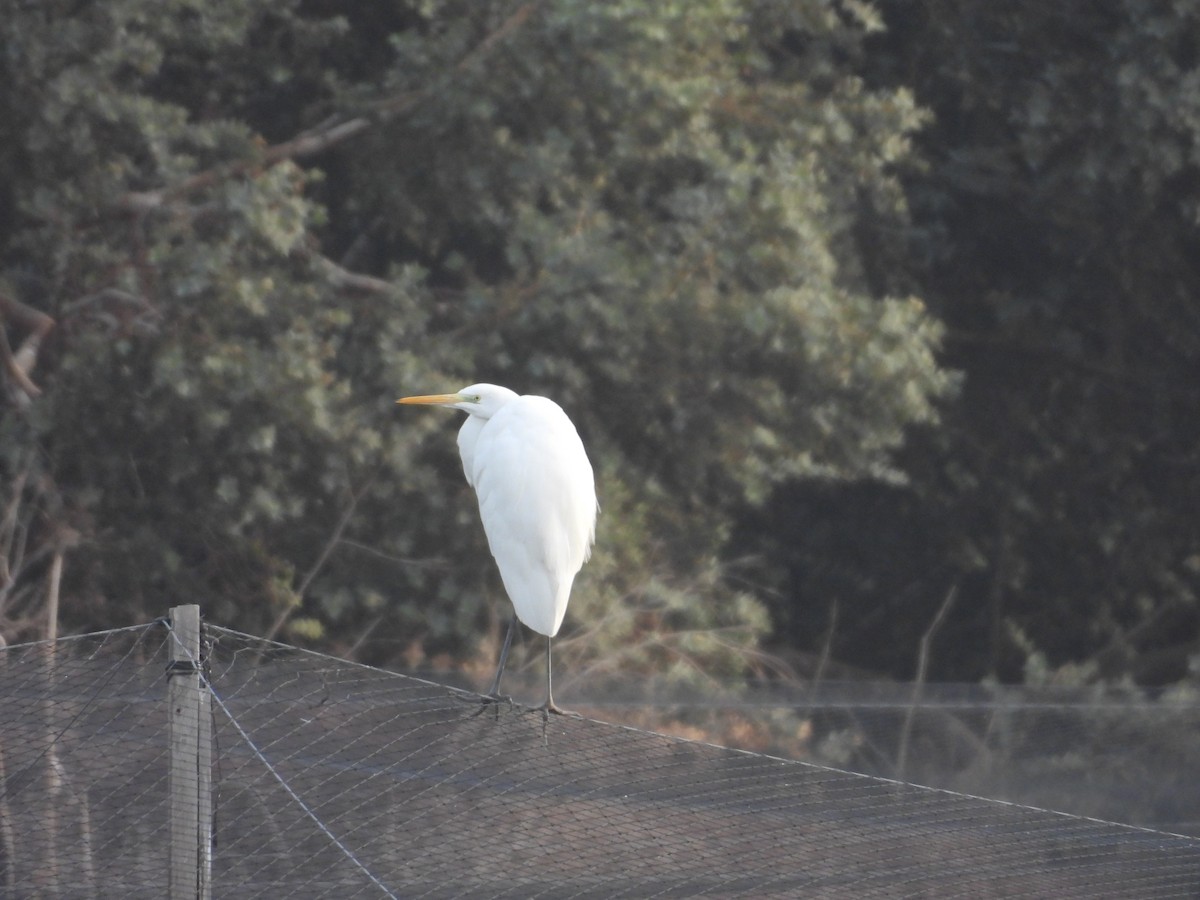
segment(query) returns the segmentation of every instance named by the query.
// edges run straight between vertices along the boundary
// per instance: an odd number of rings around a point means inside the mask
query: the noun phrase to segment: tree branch
[[[56,641],[58,636],[60,593],[64,556],[64,550],[62,546],[58,546],[55,550],[47,586],[44,640],[49,641]]]
[[[148,212],[160,208],[169,202],[247,172],[270,167],[284,161],[312,156],[344,142],[374,126],[409,111],[434,94],[437,85],[431,85],[420,89],[401,92],[375,104],[369,114],[335,122],[300,134],[286,141],[267,147],[260,157],[220,166],[197,173],[172,186],[151,191],[126,193],[118,202],[118,209],[135,214]],[[486,36],[453,66],[451,76],[459,76],[492,53],[500,43],[526,23],[538,5],[539,0],[531,0],[522,5],[497,28]]]
[[[346,289],[378,294],[391,292],[395,286],[389,281],[369,275],[352,271],[316,251],[317,250],[305,250],[299,251],[311,259],[326,273],[330,280],[336,287]]]
[[[351,500],[336,524],[327,542],[316,560],[304,577],[296,591],[297,603],[286,608],[280,613],[265,636],[265,641],[272,641],[303,602],[308,587],[323,568],[330,555],[340,542],[343,534],[355,512],[358,503],[373,483],[373,479],[370,479],[356,492],[351,495]]]
[[[921,697],[926,678],[932,641],[956,599],[958,585],[954,583],[949,590],[932,621],[920,639],[917,670],[911,699],[903,723],[897,757],[897,779],[905,781],[913,720],[916,709]]]
[[[29,472],[28,468],[22,468],[13,479],[11,489],[11,497],[0,520],[0,611],[2,611],[7,594],[14,582],[13,569],[20,568],[20,560],[12,560],[20,506],[23,493]]]
[[[39,396],[41,392],[29,377],[37,362],[37,356],[42,340],[55,326],[55,319],[4,294],[0,294],[0,356],[5,370],[20,389],[30,398]],[[5,325],[9,323],[24,328],[29,332],[15,353],[10,345]]]

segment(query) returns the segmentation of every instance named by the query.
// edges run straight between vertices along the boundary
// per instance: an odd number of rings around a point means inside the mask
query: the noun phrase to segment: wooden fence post
[[[212,829],[211,772],[212,756],[210,698],[201,671],[201,634],[199,608],[196,604],[172,608],[170,615],[172,635],[168,676],[169,750],[168,806],[169,828],[169,900],[211,900],[211,839]]]

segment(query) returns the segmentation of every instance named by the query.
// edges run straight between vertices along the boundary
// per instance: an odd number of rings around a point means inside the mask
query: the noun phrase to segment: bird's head
[[[437,405],[461,410],[471,415],[486,419],[490,417],[503,406],[519,395],[507,388],[491,384],[481,383],[466,387],[454,393],[404,397],[396,401],[399,404]]]

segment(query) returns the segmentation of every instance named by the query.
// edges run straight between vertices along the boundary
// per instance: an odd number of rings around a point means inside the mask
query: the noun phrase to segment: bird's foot
[[[550,714],[575,717],[581,717],[579,713],[569,710],[565,710],[561,708],[551,700],[549,700],[536,709],[541,710],[546,717]]]
[[[549,746],[549,722],[551,714],[559,716],[567,716],[577,718],[582,718],[581,714],[571,711],[562,709],[555,704],[552,699],[550,699],[535,710],[541,712],[542,737],[544,746]]]
[[[507,704],[511,708],[514,704],[511,696],[492,693],[481,696],[476,696],[475,700],[480,704],[480,709],[472,715],[477,716],[490,709],[494,711],[498,719],[501,705]]]

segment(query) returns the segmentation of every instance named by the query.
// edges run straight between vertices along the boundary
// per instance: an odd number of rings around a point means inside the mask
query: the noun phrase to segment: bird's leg
[[[546,702],[542,708],[547,713],[563,714],[564,711],[555,704],[552,695],[551,658],[551,645],[552,639],[547,635],[546,650],[546,674],[547,696]]]
[[[517,618],[515,613],[510,622],[504,643],[503,644],[495,677],[488,694],[491,698],[498,699],[500,698],[499,690],[502,676],[504,671],[514,632],[517,626]]]

